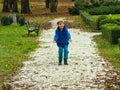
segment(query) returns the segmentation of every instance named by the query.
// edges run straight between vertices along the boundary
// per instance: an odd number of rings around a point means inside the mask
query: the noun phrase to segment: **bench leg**
[[[28,31],[28,36],[30,36],[30,31]]]
[[[39,31],[36,31],[37,37],[39,35]]]

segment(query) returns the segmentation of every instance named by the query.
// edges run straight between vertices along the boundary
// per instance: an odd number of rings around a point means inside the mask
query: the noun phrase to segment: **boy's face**
[[[63,30],[64,26],[64,23],[60,22],[58,25],[58,27],[61,29],[59,30]]]

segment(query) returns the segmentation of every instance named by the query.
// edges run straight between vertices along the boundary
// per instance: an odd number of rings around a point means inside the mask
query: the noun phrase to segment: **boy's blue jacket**
[[[58,46],[64,46],[69,44],[68,40],[71,39],[71,36],[69,32],[67,27],[64,27],[62,31],[58,28],[60,27],[58,27],[55,32],[54,39],[57,43]]]

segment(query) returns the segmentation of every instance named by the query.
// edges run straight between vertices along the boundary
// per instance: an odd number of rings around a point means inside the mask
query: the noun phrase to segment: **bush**
[[[120,18],[107,18],[103,20],[100,22],[100,25],[107,24],[108,23],[120,25]]]
[[[116,0],[108,0],[104,1],[102,5],[105,6],[113,6],[120,5],[120,1]]]
[[[119,50],[120,48],[120,38],[118,39],[119,43]]]
[[[25,18],[21,16],[20,18],[19,16],[18,22],[21,26],[25,24]]]
[[[94,8],[92,8],[87,10],[85,10],[89,12],[89,14],[94,15],[100,15],[113,14],[120,14],[120,5],[115,5],[117,6],[102,6]]]
[[[101,21],[102,21],[107,18],[105,17],[107,16],[102,16],[104,15],[100,16],[99,16],[97,20],[97,29],[100,30],[100,25]]]
[[[8,19],[9,25],[13,23],[13,18],[10,16],[8,16]]]
[[[22,17],[18,14],[16,14],[16,19],[18,24],[19,22],[19,18]]]
[[[118,38],[120,38],[120,26],[115,24],[104,24],[106,25],[102,25],[101,28],[103,37],[107,39],[111,44],[117,44],[118,42]]]
[[[4,16],[2,17],[1,18],[1,24],[4,25],[9,25],[13,23],[13,21],[12,17],[8,16]]]
[[[79,9],[76,7],[70,7],[69,9],[68,7],[69,14],[74,15],[79,15]]]
[[[91,16],[92,15],[88,15],[90,14],[86,12],[81,12],[80,14],[84,21],[88,24],[93,28],[97,30],[98,30],[97,25],[96,19],[95,21]]]

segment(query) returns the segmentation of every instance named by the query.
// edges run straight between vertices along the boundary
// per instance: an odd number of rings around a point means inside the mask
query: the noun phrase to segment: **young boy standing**
[[[68,52],[69,54],[68,47],[69,43],[71,40],[71,36],[69,32],[67,27],[64,25],[64,21],[58,21],[57,24],[58,26],[55,32],[54,38],[54,42],[56,42],[58,47],[58,55],[59,65],[62,65],[63,53],[64,51],[64,64],[67,65],[68,65]]]

